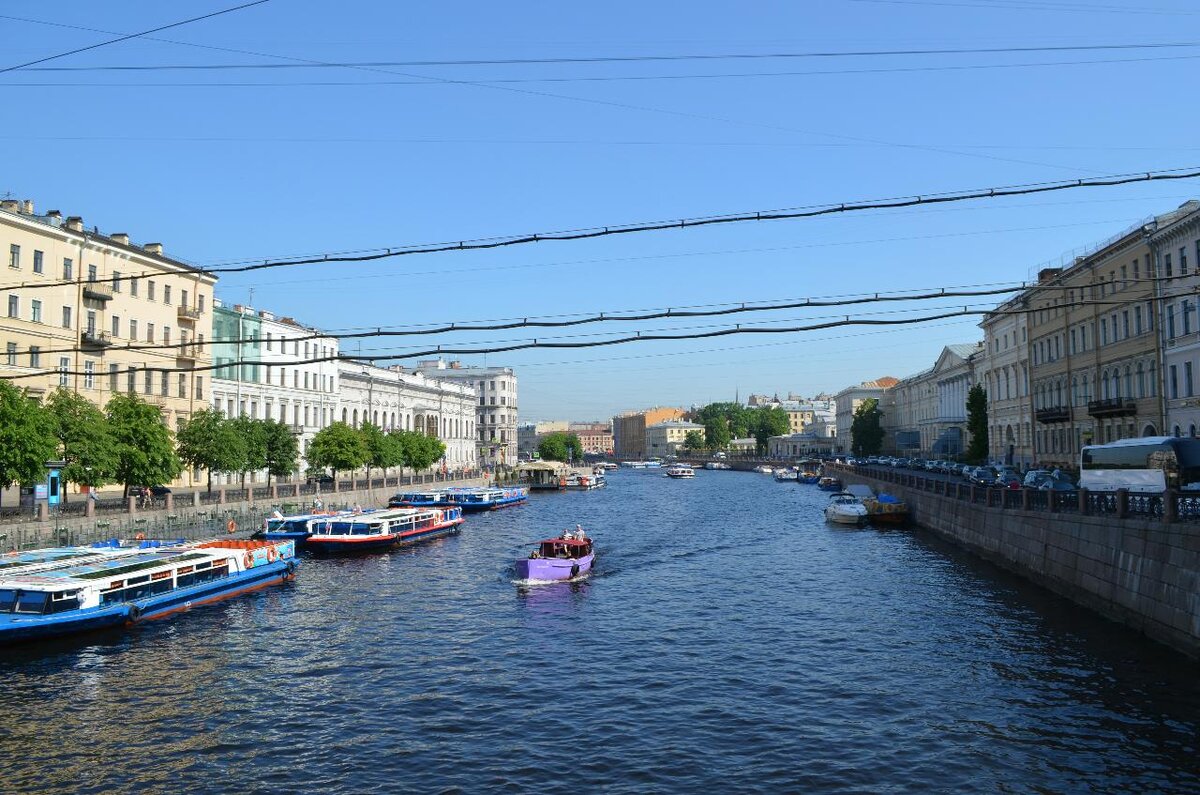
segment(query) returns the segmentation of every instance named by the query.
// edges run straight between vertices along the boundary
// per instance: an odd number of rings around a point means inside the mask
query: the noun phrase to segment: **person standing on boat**
[[[323,503],[318,494],[313,501],[313,508],[315,511],[319,511],[323,509]]]

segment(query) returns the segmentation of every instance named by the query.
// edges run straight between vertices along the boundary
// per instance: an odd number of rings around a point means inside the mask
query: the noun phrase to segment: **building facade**
[[[436,378],[422,372],[412,373],[398,367],[389,369],[341,361],[338,365],[338,410],[335,419],[357,429],[368,422],[386,431],[397,430],[414,431],[439,438],[447,449],[439,465],[448,470],[475,469],[478,465],[476,388],[462,381]]]
[[[681,420],[667,420],[647,426],[645,430],[646,457],[651,458],[678,455],[685,445],[687,433],[695,431],[704,432],[704,426],[699,424]]]
[[[852,442],[851,428],[855,411],[868,399],[875,399],[881,403],[886,391],[897,384],[899,380],[891,376],[887,376],[871,381],[865,381],[860,384],[843,389],[834,396],[836,433],[837,443],[835,448],[839,451],[849,451]]]
[[[213,365],[226,365],[212,372],[212,405],[226,416],[278,421],[287,425],[296,437],[301,456],[297,472],[307,472],[306,456],[309,444],[316,433],[338,419],[339,397],[338,370],[338,340],[286,317],[240,305],[226,306],[217,299],[214,303],[212,326]],[[241,364],[237,362],[260,362],[264,364]]]
[[[1152,256],[1161,277],[1157,282],[1161,360],[1160,371],[1165,378],[1162,393],[1165,412],[1163,433],[1196,437],[1200,424],[1200,355],[1200,314],[1196,311],[1200,292],[1200,202],[1192,201],[1182,206],[1172,219],[1164,219],[1150,236]]]
[[[518,378],[511,367],[465,367],[458,361],[447,362],[439,359],[419,363],[417,371],[433,378],[464,383],[475,391],[477,403],[475,426],[476,433],[477,458],[481,466],[515,465],[518,459]]]
[[[936,458],[952,458],[960,456],[965,452],[968,441],[966,426],[967,415],[966,406],[967,394],[977,379],[976,367],[983,359],[983,343],[965,343],[944,346],[932,368],[900,381],[889,390],[882,404],[885,439],[884,447],[902,454]]]
[[[579,422],[570,424],[568,432],[573,433],[579,438],[584,454],[611,455],[613,451],[613,437],[611,425],[603,423]]]
[[[165,425],[176,431],[193,413],[208,404],[210,386],[207,366],[211,360],[208,344],[215,277],[164,254],[161,243],[134,244],[124,233],[103,234],[85,229],[82,218],[64,217],[56,211],[36,215],[32,201],[0,200],[0,238],[7,247],[7,267],[1,270],[4,309],[0,314],[0,344],[5,349],[0,372],[35,396],[44,396],[60,386],[73,390],[101,407],[116,393],[134,393],[160,408]]]
[[[986,315],[980,325],[984,333],[985,356],[982,360],[980,379],[988,392],[989,460],[1026,468],[1033,464],[1032,423],[1029,395],[1028,338],[1027,316],[1028,301],[1025,295],[1018,295],[997,307],[996,311]]]
[[[670,420],[681,420],[686,413],[682,408],[656,407],[643,411],[626,413],[613,418],[612,424],[614,439],[614,450],[616,457],[628,460],[641,459],[649,457],[646,433],[647,426]]]

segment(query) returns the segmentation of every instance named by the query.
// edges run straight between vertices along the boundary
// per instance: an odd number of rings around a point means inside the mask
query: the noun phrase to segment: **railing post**
[[[218,492],[218,504],[222,505],[227,504],[227,494],[226,490],[223,486]]]
[[[1026,488],[1022,488],[1021,493],[1021,510],[1029,512],[1030,508],[1031,490]]]
[[[1118,489],[1116,492],[1116,514],[1117,518],[1122,519],[1127,518],[1128,514],[1129,497],[1129,493],[1127,489]]]
[[[301,494],[301,486],[299,482],[298,482],[293,485],[293,497],[299,498]]]
[[[44,501],[38,503],[37,516],[38,521],[46,522],[49,517],[49,510],[48,503]]]
[[[273,501],[278,499],[279,495],[279,488],[278,484],[274,484],[271,488],[270,493],[270,497]]]
[[[1088,515],[1090,510],[1089,491],[1087,488],[1081,488],[1077,490],[1078,502],[1078,511],[1080,515]]]
[[[173,512],[174,509],[173,494],[169,494],[165,495],[165,510],[168,512]]]
[[[193,491],[192,494],[192,506],[198,508],[201,504],[201,496],[199,491]]]
[[[95,513],[95,501],[91,499],[90,495],[86,498],[85,511],[85,517],[89,518],[94,517]]]
[[[136,498],[131,496],[127,498],[127,512],[130,514],[134,514],[137,512],[136,505]]]
[[[1163,519],[1164,523],[1173,523],[1177,521],[1178,515],[1178,492],[1174,489],[1169,488],[1163,494]]]

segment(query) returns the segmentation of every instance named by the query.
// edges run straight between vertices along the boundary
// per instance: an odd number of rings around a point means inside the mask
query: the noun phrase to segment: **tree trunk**
[[[210,468],[208,471],[208,493],[212,493],[212,471]]]

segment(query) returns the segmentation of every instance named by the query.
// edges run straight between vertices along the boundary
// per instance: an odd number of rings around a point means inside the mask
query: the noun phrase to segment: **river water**
[[[602,492],[535,495],[522,507],[469,518],[460,535],[399,552],[360,558],[304,561],[298,582],[116,634],[28,648],[0,656],[0,793],[247,792],[773,792],[1200,792],[1200,685],[1197,665],[916,531],[835,528],[822,521],[823,492],[746,472],[700,472],[694,481],[671,481],[656,472],[621,470]],[[519,588],[510,564],[527,543],[578,523],[592,532],[600,552],[596,570],[583,582]]]

